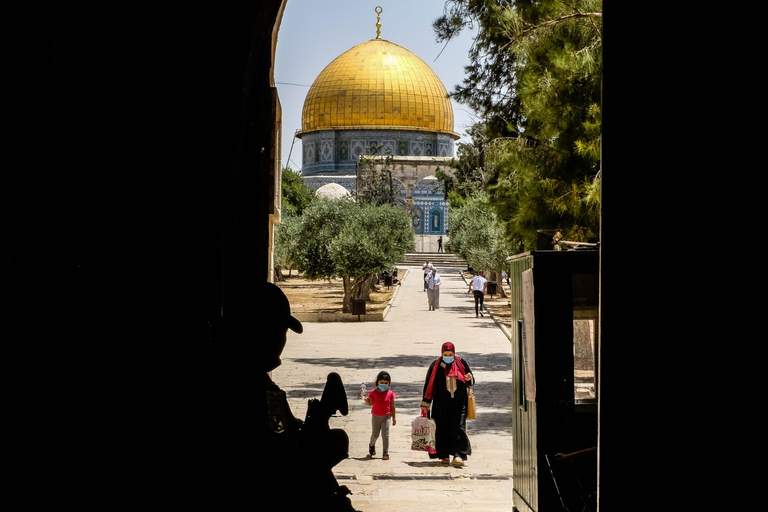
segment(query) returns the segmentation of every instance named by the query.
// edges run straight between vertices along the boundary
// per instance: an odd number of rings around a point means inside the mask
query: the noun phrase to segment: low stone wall
[[[324,312],[320,313],[297,313],[292,315],[302,322],[334,322],[383,321],[385,316],[384,313],[375,313],[359,315],[355,315],[348,313],[335,313]]]
[[[400,285],[394,285],[395,289],[387,304],[382,312],[372,313],[361,315],[354,315],[350,313],[330,313],[326,312],[316,313],[293,313],[293,316],[302,322],[354,322],[363,321],[367,322],[376,321],[383,321],[386,317],[391,307],[392,302],[394,301],[400,289]]]

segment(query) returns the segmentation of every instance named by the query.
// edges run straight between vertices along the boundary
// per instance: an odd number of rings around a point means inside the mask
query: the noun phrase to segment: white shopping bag
[[[424,416],[415,416],[412,421],[412,441],[411,450],[424,451],[430,454],[436,453],[435,446],[435,440],[434,436],[435,430],[435,421]]]

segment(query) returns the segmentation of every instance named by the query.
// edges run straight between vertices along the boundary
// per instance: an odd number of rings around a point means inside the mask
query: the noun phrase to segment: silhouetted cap
[[[270,282],[265,282],[265,292],[264,302],[267,306],[274,305],[275,320],[286,327],[297,333],[303,333],[303,327],[300,321],[291,315],[290,304],[286,296],[280,287]]]
[[[249,293],[239,302],[225,308],[225,316],[234,328],[247,330],[259,325],[270,325],[285,329],[290,329],[297,333],[303,333],[303,327],[300,321],[291,315],[290,304],[284,292],[275,284],[265,281],[261,281],[249,287]]]

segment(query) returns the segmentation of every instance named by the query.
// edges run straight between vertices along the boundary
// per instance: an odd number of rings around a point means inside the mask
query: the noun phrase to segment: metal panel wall
[[[513,499],[515,508],[520,511],[531,512],[537,510],[538,505],[537,478],[537,454],[535,437],[528,434],[536,431],[536,404],[526,401],[523,385],[524,381],[524,371],[522,351],[523,289],[521,276],[524,271],[533,267],[533,256],[529,253],[524,253],[513,258],[510,262],[510,276],[512,323],[511,327],[512,337],[512,350],[513,414],[513,484],[514,494]]]
[[[510,261],[511,307],[512,311],[513,399],[513,499],[515,511],[524,512],[550,512],[562,510],[562,504],[545,456],[547,454],[574,452],[595,445],[597,430],[595,408],[576,404],[574,398],[574,332],[573,328],[574,308],[574,274],[598,275],[598,253],[590,251],[536,251],[515,256]],[[526,341],[523,335],[524,301],[523,273],[530,269],[533,271],[533,309],[528,311],[534,318],[533,338]],[[535,376],[535,402],[526,398],[525,346],[532,350]],[[580,477],[591,478],[591,468],[586,464]]]

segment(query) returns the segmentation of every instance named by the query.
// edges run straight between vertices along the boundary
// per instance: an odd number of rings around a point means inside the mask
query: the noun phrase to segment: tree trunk
[[[497,284],[497,292],[496,294],[503,298],[508,297],[504,289],[503,285],[504,283],[500,272],[490,271],[488,276],[490,276],[489,281],[495,281]]]
[[[343,308],[343,313],[351,313],[352,309],[352,299],[361,299],[366,301],[370,300],[370,291],[375,279],[375,274],[368,274],[363,276],[346,276],[342,277],[344,291]]]
[[[342,278],[344,293],[343,306],[342,313],[351,313],[352,293],[352,285],[348,276],[343,276]]]

